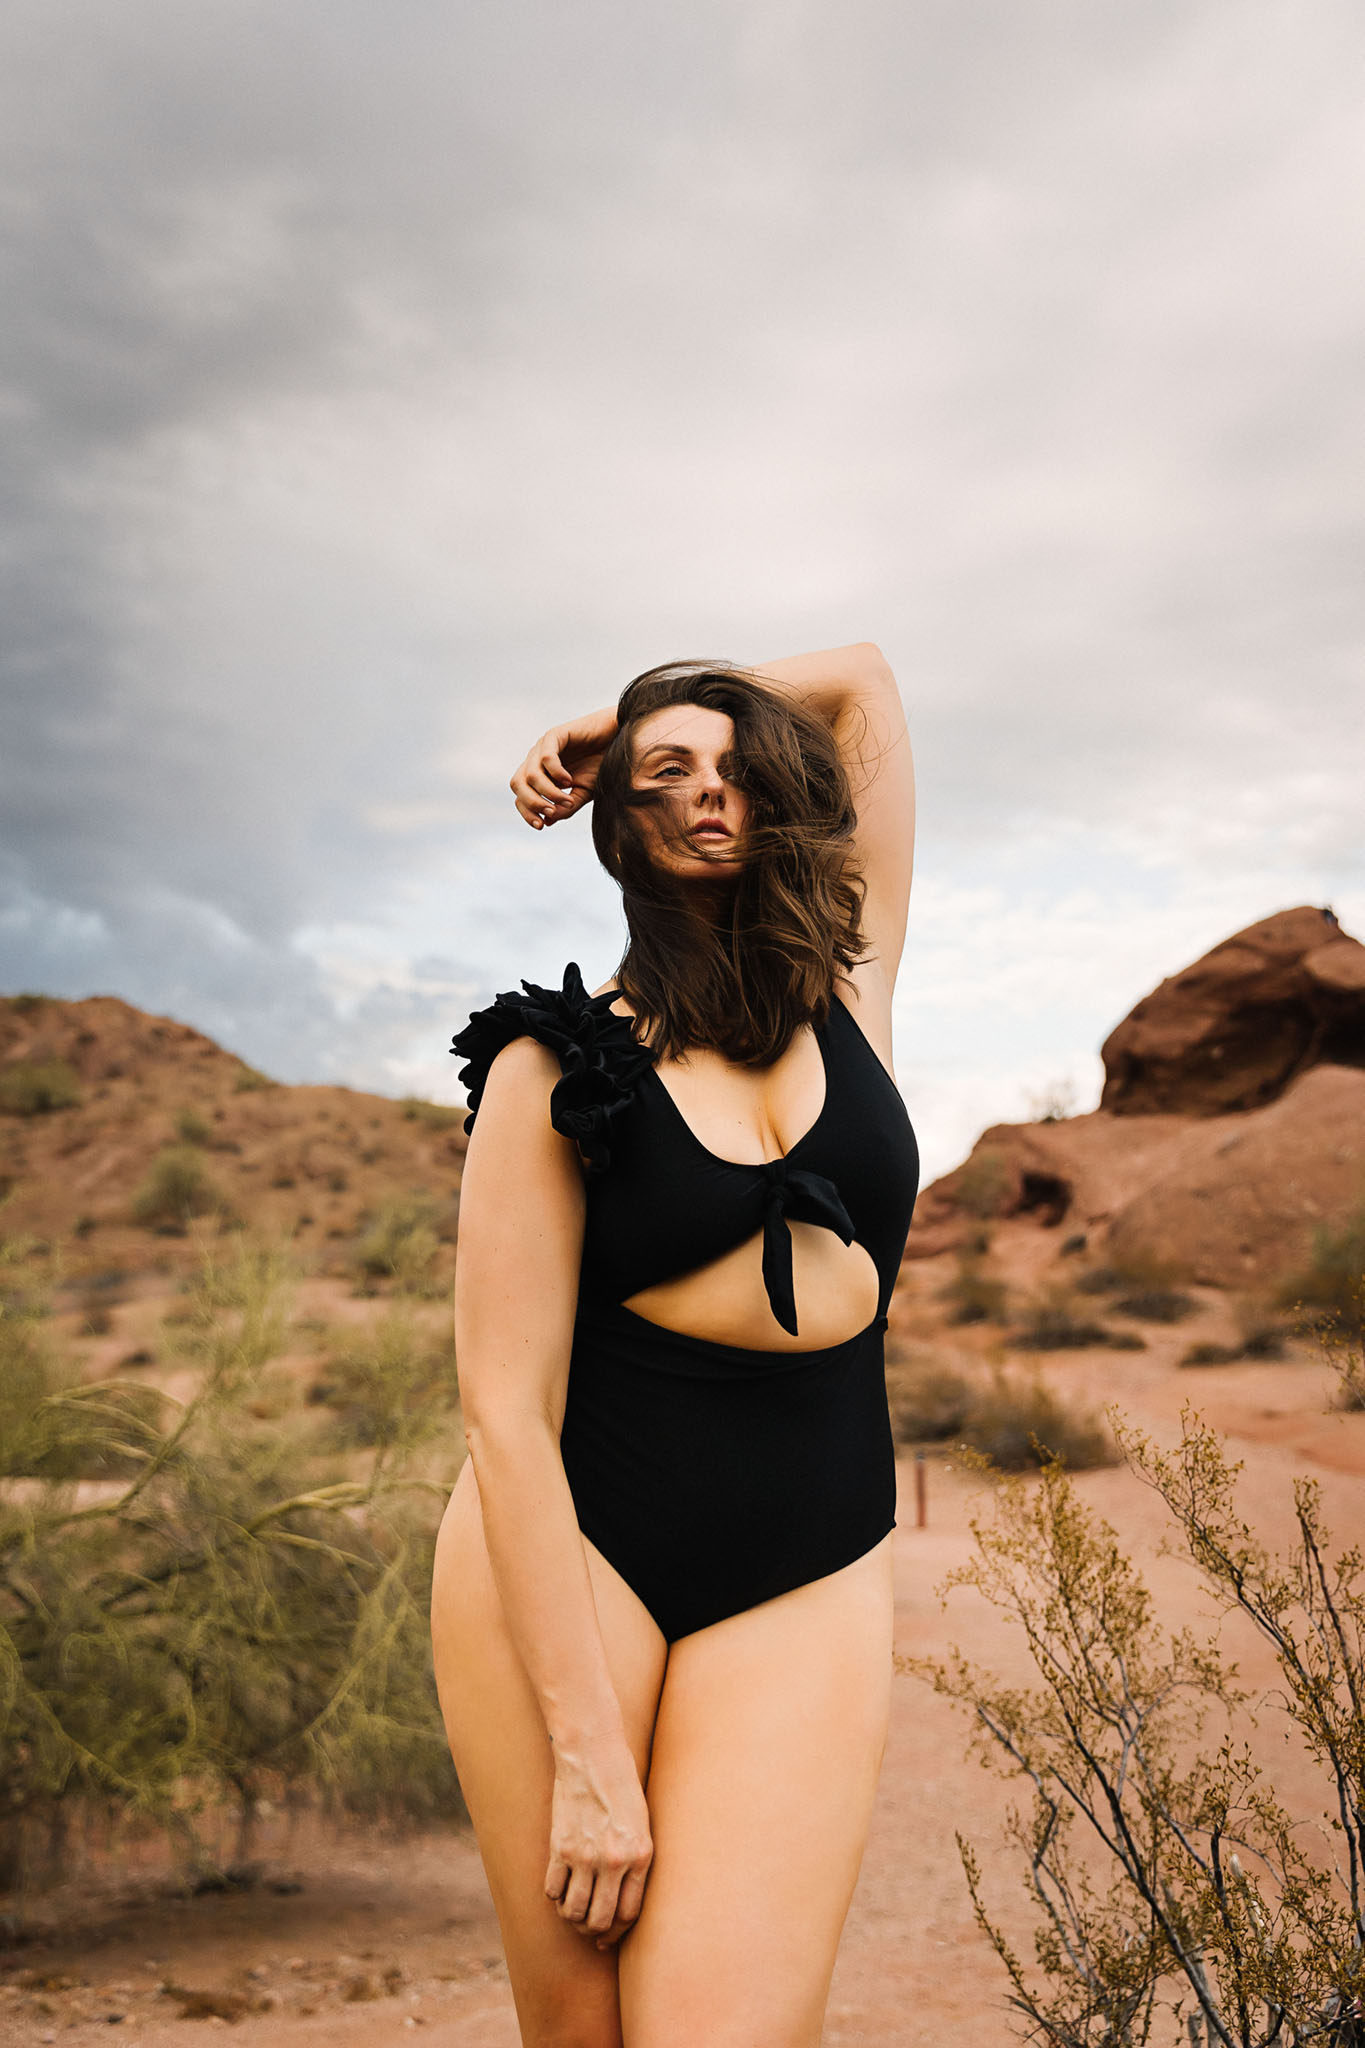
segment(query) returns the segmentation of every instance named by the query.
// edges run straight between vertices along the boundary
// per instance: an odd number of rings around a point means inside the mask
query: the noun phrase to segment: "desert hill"
[[[106,996],[77,1001],[26,995],[0,1000],[0,1236],[38,1262],[52,1261],[49,1278],[77,1285],[101,1275],[182,1274],[198,1265],[200,1244],[244,1225],[294,1245],[305,1268],[340,1271],[388,1208],[417,1205],[449,1263],[465,1144],[459,1112],[428,1103],[399,1101],[338,1086],[289,1086],[273,1083],[197,1030]]]
[[[1341,930],[1330,911],[1299,907],[1275,914],[1233,935],[1142,999],[1104,1042],[1106,1080],[1099,1108],[1089,1114],[1035,1123],[994,1125],[982,1132],[965,1163],[921,1192],[906,1259],[929,1259],[967,1244],[983,1218],[1049,1233],[1056,1251],[1083,1234],[1092,1254],[1181,1269],[1191,1280],[1221,1287],[1268,1286],[1302,1267],[1317,1228],[1343,1227],[1365,1202],[1365,947]]]

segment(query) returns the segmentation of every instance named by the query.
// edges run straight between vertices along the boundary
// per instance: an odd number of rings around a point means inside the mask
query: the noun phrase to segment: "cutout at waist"
[[[866,1328],[881,1306],[880,1278],[870,1252],[856,1240],[846,1245],[835,1232],[819,1224],[795,1221],[783,1226],[791,1234],[791,1275],[799,1314],[795,1331],[778,1320],[767,1279],[765,1235],[758,1232],[710,1261],[622,1297],[641,1321],[743,1350],[802,1352],[842,1343]]]

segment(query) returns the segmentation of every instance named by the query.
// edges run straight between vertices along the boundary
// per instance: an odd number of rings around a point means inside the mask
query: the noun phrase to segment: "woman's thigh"
[[[672,1646],[656,1723],[649,1795],[655,1854],[641,1918],[621,1949],[620,1994],[626,2048],[812,2048],[818,2043],[838,1942],[858,1875],[884,1749],[890,1703],[892,1618],[890,1538],[854,1565],[683,1639]]]
[[[497,1911],[524,2044],[535,2048],[616,2048],[620,2040],[616,1949],[601,1953],[592,1941],[565,1923],[545,1895],[553,1773],[551,1750],[539,1704],[506,1625],[484,1540],[476,1481],[468,1465],[457,1484],[438,1539],[433,1590],[432,1627],[437,1681],[448,1737]],[[663,1637],[638,1599],[591,1545],[586,1545],[594,1597],[608,1661],[642,1781],[649,1770],[650,1740],[666,1656]]]

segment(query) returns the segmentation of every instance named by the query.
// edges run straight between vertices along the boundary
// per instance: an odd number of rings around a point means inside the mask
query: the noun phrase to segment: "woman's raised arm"
[[[855,971],[863,986],[876,977],[889,1003],[903,949],[912,876],[915,823],[915,783],[912,750],[897,681],[878,647],[866,642],[761,664],[750,671],[756,679],[797,696],[830,722],[847,766],[858,814],[857,857],[866,887],[863,923],[874,956]],[[537,830],[570,817],[591,800],[602,755],[617,729],[616,709],[609,707],[565,721],[540,736],[509,780],[519,814]]]
[[[581,1257],[585,1203],[576,1147],[549,1124],[549,1095],[561,1069],[553,1053],[528,1037],[511,1042],[493,1061],[470,1140],[462,1187],[455,1309],[456,1352],[465,1430],[479,1491],[486,1545],[507,1624],[540,1703],[554,1753],[555,1781],[545,1889],[565,1918],[598,1937],[621,1934],[638,1915],[652,1852],[647,1807],[602,1643],[583,1544],[559,1449]]]
[[[858,818],[856,852],[866,886],[863,925],[875,958],[856,971],[861,981],[873,970],[884,980],[887,999],[893,989],[904,944],[913,866],[915,822],[915,787],[912,751],[899,687],[879,647],[867,642],[755,665],[754,677],[796,694],[830,722],[849,772]]]

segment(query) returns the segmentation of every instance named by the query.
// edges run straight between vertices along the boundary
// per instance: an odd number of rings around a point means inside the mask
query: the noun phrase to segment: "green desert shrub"
[[[237,1067],[233,1081],[234,1092],[253,1092],[272,1088],[278,1085],[272,1078],[246,1063],[242,1062]]]
[[[1113,1451],[1104,1429],[1094,1417],[1061,1399],[1046,1386],[1037,1372],[1014,1374],[996,1366],[987,1381],[959,1370],[931,1350],[918,1354],[913,1350],[903,1355],[891,1354],[888,1373],[888,1394],[895,1440],[903,1444],[952,1441],[984,1454],[1006,1471],[1038,1466],[1049,1453],[1078,1468],[1113,1462]]]
[[[226,1206],[223,1196],[209,1174],[196,1145],[183,1144],[164,1148],[152,1162],[147,1175],[134,1196],[132,1208],[134,1219],[146,1227],[173,1234],[183,1232],[194,1217],[224,1210]]]
[[[903,1444],[957,1438],[966,1420],[972,1404],[972,1384],[961,1372],[930,1353],[920,1356],[892,1357],[888,1367],[888,1396],[894,1437]]]
[[[1072,1284],[1077,1292],[1087,1296],[1094,1296],[1115,1293],[1129,1284],[1125,1275],[1116,1268],[1106,1263],[1090,1267],[1077,1274]]]
[[[1332,1406],[1336,1409],[1353,1412],[1365,1411],[1365,1275],[1361,1275],[1344,1310],[1336,1312],[1318,1326],[1317,1335],[1320,1352],[1337,1373],[1339,1384]]]
[[[1200,1341],[1189,1346],[1177,1362],[1182,1367],[1201,1367],[1222,1365],[1240,1360],[1244,1355],[1240,1346],[1223,1344],[1211,1341]]]
[[[402,1290],[418,1294],[431,1292],[435,1284],[433,1271],[440,1249],[434,1204],[424,1196],[394,1197],[384,1203],[370,1221],[356,1247],[355,1264],[362,1283],[392,1279]]]
[[[203,1147],[209,1144],[213,1135],[212,1127],[199,1110],[192,1106],[185,1106],[178,1113],[176,1119],[176,1131],[178,1139],[185,1145]]]
[[[15,1062],[0,1072],[0,1111],[26,1116],[48,1113],[79,1105],[81,1098],[78,1079],[73,1069],[63,1059]]]
[[[1247,1359],[1272,1361],[1284,1358],[1287,1346],[1287,1333],[1278,1322],[1264,1321],[1250,1329],[1240,1342],[1239,1348],[1241,1356]]]
[[[1134,1318],[1164,1324],[1173,1324],[1198,1311],[1199,1302],[1183,1290],[1166,1287],[1148,1286],[1125,1294],[1111,1302],[1111,1310]]]
[[[1115,1332],[1080,1310],[1069,1289],[1054,1286],[1043,1288],[1028,1302],[1018,1323],[1011,1331],[1009,1341],[1015,1349],[1038,1351],[1087,1348],[1097,1346],[1125,1349],[1142,1348],[1141,1338],[1135,1345],[1127,1333]]]
[[[1059,1399],[1035,1371],[1027,1375],[1012,1373],[997,1365],[987,1386],[977,1388],[960,1433],[961,1440],[1006,1472],[1044,1465],[1051,1458],[1077,1469],[1116,1463],[1116,1453],[1099,1419]]]
[[[254,1400],[287,1324],[278,1256],[246,1247],[231,1264],[205,1267],[180,1330],[198,1374],[185,1402],[163,1398],[133,1427],[109,1383],[77,1389],[60,1362],[15,1349],[3,1374],[3,1437],[30,1478],[0,1493],[0,1767],[12,1840],[83,1802],[153,1821],[202,1866],[195,1816],[229,1804],[308,1794],[333,1809],[423,1816],[460,1811],[430,1671],[427,1611],[435,1527],[447,1486],[414,1480],[397,1445],[344,1473],[319,1455],[306,1430],[256,1420]],[[68,1476],[94,1459],[125,1476],[94,1500],[76,1501]]]
[[[166,1401],[157,1389],[119,1380],[81,1384],[70,1364],[36,1339],[31,1329],[0,1317],[0,1478],[33,1478],[60,1481],[121,1477],[136,1473],[160,1430]]]
[[[1275,1295],[1276,1306],[1297,1312],[1309,1327],[1330,1327],[1344,1319],[1360,1328],[1362,1313],[1360,1283],[1365,1274],[1365,1203],[1361,1204],[1340,1226],[1320,1225],[1313,1232],[1311,1254],[1306,1264],[1284,1282]]]
[[[442,1104],[409,1095],[401,1100],[402,1113],[407,1120],[415,1121],[425,1129],[437,1135],[462,1125],[468,1112],[464,1107]]]
[[[331,1443],[337,1448],[404,1445],[410,1449],[443,1427],[457,1394],[454,1361],[450,1344],[436,1345],[419,1329],[408,1303],[398,1300],[364,1332],[348,1334],[345,1344],[327,1360],[308,1392],[309,1403],[328,1407],[332,1416]]]
[[[1007,1289],[1003,1280],[984,1271],[980,1256],[969,1248],[959,1254],[954,1276],[941,1288],[939,1298],[948,1305],[950,1323],[965,1324],[984,1321],[1003,1322],[1006,1318]]]
[[[1253,1296],[1242,1296],[1233,1303],[1238,1339],[1232,1344],[1204,1341],[1192,1343],[1178,1361],[1181,1366],[1210,1366],[1246,1360],[1259,1361],[1279,1360],[1285,1356],[1288,1333],[1283,1322]]]

